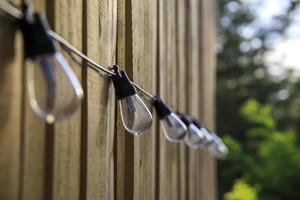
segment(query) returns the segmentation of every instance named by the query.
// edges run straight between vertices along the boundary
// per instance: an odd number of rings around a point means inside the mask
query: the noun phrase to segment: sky
[[[292,69],[296,71],[295,73],[300,76],[300,8],[298,8],[292,17],[293,21],[291,25],[286,32],[285,36],[275,35],[270,38],[270,46],[272,50],[265,55],[265,61],[269,66],[269,72],[275,76],[279,76],[284,69]],[[242,0],[243,3],[250,7],[251,12],[257,16],[257,20],[255,20],[251,26],[241,30],[241,34],[247,37],[251,37],[254,33],[255,27],[270,27],[276,25],[272,19],[276,16],[281,15],[285,15],[288,5],[289,1],[283,0]],[[240,48],[246,48],[247,51],[247,45],[245,44]],[[234,5],[230,5],[231,9],[236,9]],[[255,45],[259,45],[259,41],[257,42],[253,44]]]

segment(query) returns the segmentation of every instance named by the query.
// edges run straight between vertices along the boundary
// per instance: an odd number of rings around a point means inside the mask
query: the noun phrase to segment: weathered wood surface
[[[115,113],[114,104],[114,93],[111,82],[108,77],[99,76],[99,73],[91,69],[87,69],[87,116],[86,120],[87,126],[86,132],[83,133],[83,137],[87,137],[86,142],[86,166],[84,170],[86,170],[86,187],[85,185],[86,193],[85,199],[89,200],[106,199],[114,199],[114,153],[113,149],[114,141],[114,117]],[[105,1],[97,1],[87,0],[85,13],[86,17],[86,31],[85,35],[86,39],[86,54],[103,66],[108,66],[115,62],[116,35],[117,21],[117,0]]]
[[[139,0],[132,0],[132,36],[133,68],[133,80],[139,84],[152,93],[156,92],[156,67],[157,51],[156,53],[157,45],[157,0],[151,0],[141,1]],[[148,200],[156,200],[155,193],[156,189],[155,186],[156,176],[155,172],[157,143],[156,142],[156,122],[153,123],[153,128],[139,137],[134,137],[134,199],[137,200],[141,199]],[[151,104],[147,103],[148,107],[151,108]]]
[[[53,172],[52,198],[56,200],[75,200],[79,199],[80,171],[80,153],[81,113],[81,108],[79,108],[69,119],[57,122],[54,126],[53,153]],[[82,48],[82,0],[66,0],[62,1],[52,1],[54,10],[54,30],[56,31],[65,38],[77,48],[81,50]],[[81,67],[76,64],[70,57],[65,54],[67,60],[79,79],[81,80]],[[58,77],[62,79],[66,77]]]
[[[19,33],[16,34],[16,29],[15,22],[11,19],[3,16],[3,12],[0,12],[1,20],[1,27],[0,40],[1,44],[0,51],[1,55],[0,56],[0,91],[2,96],[0,99],[0,108],[1,110],[0,119],[0,183],[1,187],[0,192],[0,199],[18,200],[20,186],[19,182],[21,161],[20,153],[21,145],[21,127],[22,105],[22,70],[22,53],[14,54],[14,51],[19,52],[21,38]]]
[[[177,64],[176,49],[177,43],[176,38],[177,34],[176,25],[176,7],[175,5],[176,1],[170,0],[165,1],[160,1],[159,8],[159,37],[160,41],[159,70],[159,94],[163,100],[169,103],[169,104],[176,112],[177,108],[177,93],[179,93],[177,86]],[[161,128],[159,132],[160,148],[160,174],[159,179],[160,186],[159,191],[160,191],[159,195],[160,199],[179,199],[178,192],[180,176],[179,169],[179,144],[171,143],[166,140]]]
[[[81,106],[71,118],[49,125],[31,111],[25,85],[26,79],[22,55],[22,40],[19,32],[14,36],[14,27],[1,17],[0,30],[0,74],[1,78],[0,91],[2,95],[0,102],[0,200],[58,200],[62,199],[87,200],[133,199],[140,200],[170,199],[175,200],[215,200],[215,160],[204,150],[191,150],[182,143],[174,144],[167,142],[154,111],[154,120],[152,128],[145,134],[137,137],[126,133],[122,125],[118,105],[115,100],[114,90],[109,78],[88,67],[82,60],[73,58],[64,51],[64,55],[81,81],[85,92],[85,97]],[[162,1],[154,0],[141,1],[137,0],[68,0],[64,1],[38,0],[32,2],[35,8],[46,15],[52,28],[72,44],[103,66],[107,67],[116,63],[126,70],[131,79],[153,93],[158,94],[177,111],[186,112],[199,119],[210,128],[213,128],[215,59],[214,55],[215,19],[215,2],[210,0],[166,0]],[[14,45],[16,52],[12,52]],[[20,0],[13,1],[19,4]]]
[[[20,198],[24,200],[40,200],[44,199],[44,195],[45,183],[46,180],[45,175],[46,164],[49,164],[50,158],[45,154],[46,142],[46,123],[39,117],[33,113],[29,105],[29,99],[27,93],[27,91],[23,91],[23,111],[22,128],[21,135],[22,139],[21,152],[21,159],[20,190]],[[35,1],[33,6],[42,13],[46,15],[46,3],[42,1]],[[23,68],[23,88],[26,88],[26,70],[27,69]]]

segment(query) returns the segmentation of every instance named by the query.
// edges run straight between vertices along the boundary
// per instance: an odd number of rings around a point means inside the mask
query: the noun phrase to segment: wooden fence
[[[155,123],[149,132],[141,136],[133,136],[126,133],[120,121],[120,116],[115,100],[114,90],[110,81],[87,67],[86,63],[77,63],[65,52],[66,57],[82,83],[85,93],[85,97],[81,107],[71,118],[49,125],[31,111],[26,91],[24,73],[26,69],[23,64],[22,40],[18,31],[14,37],[15,28],[10,22],[0,26],[0,94],[0,200],[99,200],[103,199],[168,200],[182,200],[186,199],[215,200],[215,161],[205,150],[190,150],[183,143],[173,144],[166,141],[154,114]],[[213,0],[58,0],[31,0],[34,8],[47,16],[52,28],[71,43],[103,66],[111,66],[114,62],[126,69],[130,77],[149,91],[158,94],[176,110],[187,112],[200,119],[208,128],[213,128],[214,102],[214,68],[215,6]],[[21,0],[14,0],[16,4]]]

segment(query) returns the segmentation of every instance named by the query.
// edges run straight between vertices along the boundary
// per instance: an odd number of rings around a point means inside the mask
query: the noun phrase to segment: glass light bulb
[[[204,135],[204,145],[207,147],[211,145],[214,141],[214,138],[213,137],[207,129],[203,127],[201,127],[200,130]]]
[[[128,132],[133,134],[138,135],[150,129],[152,122],[152,115],[144,103],[137,94],[133,94],[135,95],[129,96],[119,100],[119,104],[121,113],[121,117],[123,124],[125,128]]]
[[[194,148],[201,148],[205,147],[206,139],[205,134],[196,126],[192,123],[187,127],[187,133],[185,137],[185,142],[189,147]]]
[[[33,110],[40,116],[46,119],[47,123],[52,123],[56,120],[63,118],[72,114],[80,104],[80,102],[83,96],[83,90],[81,86],[79,81],[69,65],[66,61],[63,56],[60,52],[55,52],[57,53],[39,56],[33,59],[26,59],[27,84],[30,104]]]
[[[219,137],[214,133],[212,135],[213,139],[214,137],[214,141],[209,147],[209,151],[215,156],[220,159],[224,159],[226,155],[227,155],[229,151],[227,147]]]
[[[216,153],[217,151],[217,157],[220,159],[224,159],[227,155],[229,151],[226,145],[222,142],[219,143]]]
[[[183,139],[186,134],[187,127],[186,126],[179,118],[177,115],[171,112],[172,113],[168,115],[161,119],[162,125],[163,130],[167,139],[172,142],[177,142],[182,139]]]

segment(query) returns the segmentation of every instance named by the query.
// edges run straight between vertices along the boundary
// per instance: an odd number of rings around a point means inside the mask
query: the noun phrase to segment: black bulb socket
[[[47,31],[50,30],[49,26],[47,22],[40,14],[36,13],[29,13],[29,11],[28,6],[23,6],[23,15],[22,19],[19,20],[20,24],[21,30],[23,34],[24,44],[24,48],[25,58],[29,58],[33,59],[39,56],[49,54],[54,54],[57,50],[57,43],[48,35]]]
[[[111,78],[113,82],[114,88],[115,86],[116,96],[118,100],[123,99],[129,96],[131,96],[137,93],[135,88],[132,84],[127,75],[125,71],[121,70],[118,69],[120,68],[116,65],[113,66],[113,70],[115,73],[115,75],[112,75]]]
[[[172,111],[171,110],[160,98],[156,97],[154,101],[153,99],[153,105],[157,112],[159,119],[162,119],[171,114]]]
[[[187,127],[191,124],[193,123],[193,121],[191,117],[185,114],[178,112],[176,113],[177,115],[180,119]]]
[[[192,123],[198,128],[200,129],[203,128],[202,124],[197,120],[193,119],[192,118]]]

